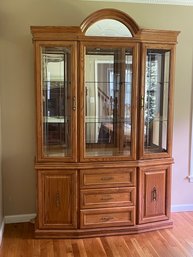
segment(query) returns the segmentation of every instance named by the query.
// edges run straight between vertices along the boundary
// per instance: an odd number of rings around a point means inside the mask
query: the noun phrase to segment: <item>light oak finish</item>
[[[87,41],[80,43],[80,58],[82,66],[80,68],[80,79],[82,87],[79,88],[81,97],[85,94],[84,81],[84,73],[85,51],[86,47],[90,47],[99,48],[101,47],[101,43],[104,48],[111,49],[112,47],[117,48],[125,48],[123,49],[131,48],[133,52],[133,70],[135,71],[132,75],[132,93],[131,99],[132,97],[131,106],[132,117],[131,132],[131,142],[132,140],[131,148],[131,152],[127,155],[121,155],[117,156],[115,153],[113,156],[97,156],[99,157],[86,156],[85,152],[85,148],[81,147],[80,150],[80,162],[91,162],[108,161],[135,160],[136,158],[136,141],[137,113],[137,86],[139,82],[138,74],[139,66],[138,60],[139,54],[139,45],[135,43],[131,42],[127,39],[127,42],[122,41],[122,39],[118,42],[117,38],[113,40],[106,37],[107,40],[101,42],[101,37],[94,37],[95,41],[93,43],[92,37],[86,37]],[[85,129],[84,125],[85,117],[85,111],[84,113],[85,107],[84,98],[80,97],[80,143],[81,146],[84,145],[85,139]],[[120,113],[124,111],[124,108],[120,106]],[[121,132],[119,132],[117,137],[121,137]],[[122,105],[125,103],[124,99],[122,99]],[[122,90],[120,88],[120,94],[123,94]],[[122,73],[126,71],[123,68]]]
[[[159,256],[165,248],[161,247],[160,252],[149,240],[146,245],[144,235],[127,237],[123,235],[173,227],[173,223],[170,217],[171,194],[172,146],[174,69],[175,63],[175,55],[178,31],[141,29],[131,17],[121,11],[113,9],[103,9],[93,13],[86,18],[80,26],[65,27],[51,26],[32,26],[31,30],[33,37],[35,60],[36,108],[36,135],[37,147],[35,165],[37,176],[37,216],[35,224],[35,238],[78,238],[120,235],[120,243],[113,238],[92,239],[76,241],[67,240],[56,241],[48,240],[44,241],[51,257],[55,253],[64,256],[130,256]],[[99,144],[99,133],[95,135],[95,141],[86,141],[86,120],[87,100],[85,100],[87,93],[85,73],[86,67],[86,53],[87,49],[103,49],[102,54],[109,56],[109,48],[114,59],[113,63],[115,86],[114,90],[118,96],[107,96],[108,101],[112,100],[112,108],[113,114],[108,114],[108,118],[115,114],[115,119],[113,125],[114,141],[106,143]],[[165,146],[158,145],[155,152],[145,152],[144,148],[145,140],[144,130],[146,126],[144,104],[145,88],[147,69],[146,65],[147,53],[148,49],[162,53],[166,51],[170,52],[168,101],[166,139]],[[57,62],[57,55],[64,56],[64,63],[67,67],[63,70],[64,76],[62,88],[64,101],[61,105],[63,123],[66,127],[63,131],[67,138],[60,142],[59,146],[47,145],[50,151],[46,152],[45,129],[50,118],[45,105],[54,105],[54,101],[60,102],[56,96],[52,102],[45,103],[45,92],[57,87],[58,80],[49,80],[44,74],[49,73],[42,64],[47,57],[49,63],[50,53],[54,56],[52,62]],[[132,37],[124,37],[86,36],[85,34],[88,28],[101,19],[114,19],[121,22],[130,30]],[[126,90],[131,97],[129,115],[126,115]],[[123,120],[130,132],[128,141],[124,141],[125,131]],[[131,73],[131,81],[126,89],[126,71]],[[149,238],[155,243],[157,236],[163,239],[159,231]],[[43,246],[38,245],[40,256],[47,256]],[[61,114],[56,114],[50,116],[61,120]],[[63,147],[63,152],[57,155],[58,147]],[[163,117],[160,117],[159,129],[162,125]],[[112,131],[112,123],[105,128]],[[96,94],[98,98],[100,86],[98,87]],[[93,98],[89,96],[89,101],[93,104]],[[162,64],[162,78],[165,68]],[[94,86],[96,82],[92,78],[91,82]],[[93,249],[97,250],[95,255],[93,255]],[[32,242],[37,244],[42,240]],[[159,81],[161,85],[166,81]],[[160,248],[160,241],[156,247]],[[92,114],[98,119],[97,114]],[[45,87],[49,84],[49,90]],[[95,109],[99,108],[96,103]],[[84,244],[89,241],[89,245]]]
[[[135,223],[135,207],[123,207],[121,208],[107,208],[87,210],[81,210],[80,213],[80,218],[81,222],[80,224],[80,228],[91,228],[119,226],[127,226],[134,225]]]
[[[136,183],[136,170],[133,168],[123,168],[115,169],[111,168],[110,170],[106,169],[82,170],[80,174],[80,218],[80,228],[94,228],[92,229],[103,227],[118,227],[123,226],[127,227],[135,224],[135,205],[136,193],[135,189]],[[115,207],[113,208],[107,208],[109,207]]]
[[[151,158],[155,159],[160,157],[160,155],[163,157],[168,157],[172,156],[172,145],[173,123],[173,108],[174,76],[174,72],[171,72],[172,71],[174,71],[175,67],[175,55],[176,47],[172,45],[168,44],[161,44],[158,43],[154,44],[143,44],[142,49],[143,49],[142,54],[142,66],[141,75],[142,81],[141,85],[140,98],[144,97],[145,87],[145,75],[146,69],[145,65],[146,61],[146,55],[147,49],[160,49],[169,50],[171,54],[170,61],[170,76],[169,79],[170,83],[169,90],[168,94],[170,101],[168,101],[168,110],[171,110],[168,112],[167,133],[167,152],[158,153],[158,154],[145,153],[143,147],[140,147],[139,151],[140,157],[140,159],[151,159]],[[140,110],[140,132],[139,139],[140,145],[144,145],[144,111],[142,107]]]
[[[77,226],[77,219],[76,215],[77,211],[76,209],[77,203],[77,171],[70,171],[44,170],[39,170],[37,174],[38,174],[38,224],[39,229],[44,228],[50,229],[53,228],[63,229],[76,228]]]
[[[159,230],[141,234],[107,237],[101,237],[82,239],[34,239],[34,227],[32,223],[10,224],[6,224],[1,248],[0,249],[0,257],[18,257],[22,256],[29,257],[35,256],[40,257],[92,257],[138,257],[192,257],[193,253],[193,212],[182,212],[180,213],[172,213],[172,218],[174,222],[174,225],[172,229]]]
[[[80,184],[81,188],[96,187],[101,187],[122,186],[134,186],[136,183],[136,173],[135,169],[122,168],[116,169],[113,168],[109,169],[98,169],[86,170],[82,170],[80,174]]]
[[[156,167],[149,167],[141,168],[140,173],[139,189],[141,197],[139,200],[139,209],[141,210],[139,218],[139,224],[143,223],[157,221],[166,219],[170,218],[170,211],[166,208],[169,208],[170,204],[168,195],[171,193],[167,191],[171,188],[167,185],[170,184],[170,166],[158,166]]]
[[[70,95],[73,97],[77,97],[77,86],[76,88],[77,80],[77,75],[76,71],[77,67],[77,43],[69,41],[47,41],[45,42],[41,40],[36,42],[35,47],[35,67],[36,99],[36,128],[37,142],[36,153],[37,151],[36,160],[37,164],[42,161],[54,162],[58,160],[68,162],[77,162],[77,132],[76,134],[77,128],[77,111],[71,111],[71,129],[70,133],[71,133],[70,139],[72,151],[71,156],[65,156],[58,158],[48,157],[43,154],[44,150],[43,143],[43,128],[44,124],[43,115],[43,103],[42,99],[44,98],[43,94],[42,85],[41,67],[42,63],[41,56],[41,49],[44,47],[58,48],[61,47],[68,47],[71,51],[71,76],[70,81],[71,79]]]
[[[95,189],[82,189],[80,192],[80,207],[81,209],[88,208],[114,207],[121,206],[130,206],[135,205],[136,198],[135,191],[135,187],[126,187],[118,188],[120,187],[114,188],[107,188],[103,189],[99,188]]]

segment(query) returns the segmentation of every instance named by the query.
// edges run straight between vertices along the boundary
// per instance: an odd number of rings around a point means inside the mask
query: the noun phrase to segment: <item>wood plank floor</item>
[[[67,239],[33,239],[33,224],[29,223],[13,224],[6,225],[5,228],[3,240],[0,250],[0,257],[155,257],[193,257],[193,212],[185,212],[181,213],[173,213],[172,218],[174,222],[174,227],[171,229],[167,229],[135,235],[103,237],[73,240]]]

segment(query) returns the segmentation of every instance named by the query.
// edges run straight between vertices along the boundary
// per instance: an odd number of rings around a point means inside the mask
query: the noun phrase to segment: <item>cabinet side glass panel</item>
[[[64,47],[42,47],[41,51],[42,69],[42,95],[43,117],[43,155],[49,157],[67,157],[72,155],[71,142],[71,113],[70,109],[71,105],[70,99],[71,91],[71,67],[70,63],[71,55],[71,49]]]
[[[93,157],[102,156],[130,156],[131,150],[131,105],[132,83],[133,50],[129,48],[98,48],[86,47],[85,66],[85,72],[84,76],[85,80],[85,137],[86,151],[85,155]]]
[[[170,70],[170,50],[158,49],[148,49],[146,57],[146,67],[145,90],[144,125],[145,123],[144,132],[144,149],[145,153],[156,153],[167,152],[167,142],[168,120],[168,101]]]

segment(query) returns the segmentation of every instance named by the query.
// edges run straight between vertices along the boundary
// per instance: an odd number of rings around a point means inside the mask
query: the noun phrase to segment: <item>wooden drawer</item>
[[[135,186],[136,182],[136,173],[135,168],[109,168],[107,169],[96,169],[82,170],[80,173],[80,184],[81,188],[98,187],[102,187],[123,186]]]
[[[127,226],[134,225],[135,223],[135,207],[124,207],[120,208],[112,208],[89,210],[81,210],[80,215],[81,221],[80,219],[80,224],[81,228],[95,228],[99,227],[120,226]]]
[[[131,206],[135,205],[135,187],[125,187],[121,188],[117,188],[99,189],[87,189],[81,190],[81,191],[80,199],[81,209],[88,208],[112,207],[125,206]]]

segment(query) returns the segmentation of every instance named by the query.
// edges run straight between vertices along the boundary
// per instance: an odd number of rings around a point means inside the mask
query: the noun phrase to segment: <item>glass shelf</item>
[[[85,51],[86,52],[85,61],[85,97],[85,144],[86,150],[85,157],[118,156],[130,156],[131,152],[131,134],[132,118],[131,109],[132,101],[131,103],[132,88],[133,82],[132,77],[133,49],[123,47],[117,48],[101,48],[87,47]]]
[[[66,157],[70,157],[72,154],[72,143],[71,130],[72,132],[71,112],[70,108],[71,104],[71,65],[70,67],[71,59],[71,49],[66,47],[51,47],[42,47],[42,91],[43,113],[43,152],[44,156]]]
[[[163,49],[147,49],[146,58],[146,72],[145,87],[145,91],[144,122],[145,128],[144,141],[144,150],[146,154],[153,153],[160,153],[167,152],[168,116],[168,99],[170,80],[169,82],[170,74],[170,51]]]

